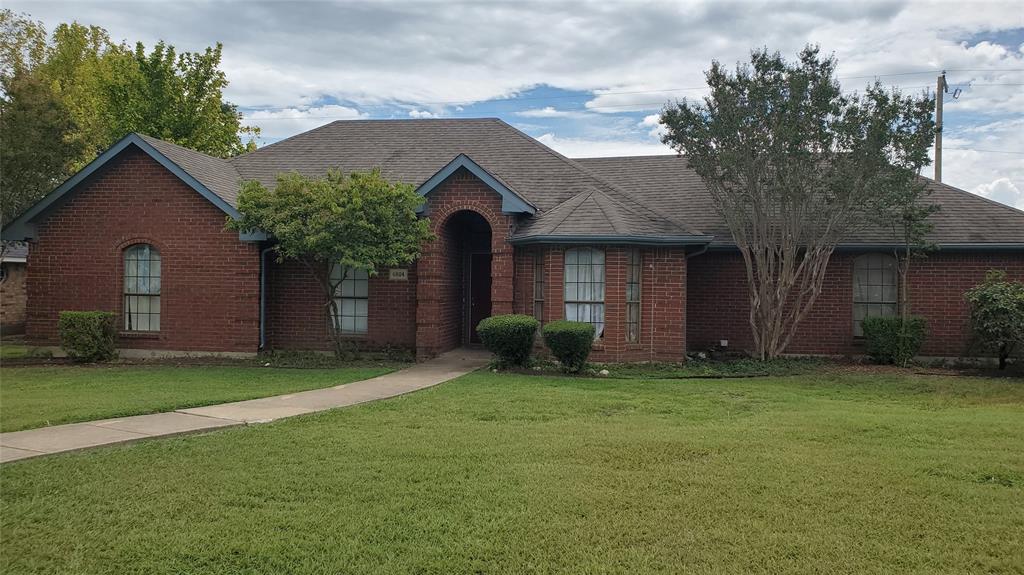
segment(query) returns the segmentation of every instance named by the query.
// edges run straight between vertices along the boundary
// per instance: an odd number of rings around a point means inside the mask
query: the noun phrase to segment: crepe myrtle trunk
[[[348,268],[344,266],[338,266],[342,271],[336,278],[332,272],[335,264],[331,264],[310,258],[299,259],[309,271],[313,274],[321,288],[324,299],[324,306],[327,311],[328,330],[335,356],[340,359],[344,357],[349,347],[349,340],[346,338],[339,320],[341,315],[336,296],[339,292],[340,287],[347,277],[349,272]]]
[[[710,93],[699,102],[683,101],[668,105],[659,117],[666,130],[662,140],[680,153],[705,184],[717,213],[722,217],[745,263],[750,306],[749,319],[756,356],[763,360],[778,357],[788,347],[822,291],[828,264],[836,246],[860,231],[889,219],[913,194],[920,167],[929,161],[927,154],[934,131],[933,102],[928,96],[906,97],[875,82],[862,94],[845,95],[835,77],[836,59],[820,57],[817,46],[807,46],[794,63],[766,50],[753,51],[750,62],[729,70],[716,61],[706,75]]]

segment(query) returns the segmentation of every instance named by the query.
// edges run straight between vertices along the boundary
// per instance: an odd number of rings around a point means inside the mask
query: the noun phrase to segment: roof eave
[[[416,189],[418,194],[425,197],[440,185],[460,168],[464,168],[482,181],[502,198],[502,212],[508,214],[527,214],[532,215],[536,213],[536,207],[474,161],[467,154],[460,154]],[[425,211],[425,206],[421,206],[417,212]]]
[[[233,218],[241,218],[239,211],[216,194],[177,164],[168,158],[137,134],[131,133],[120,140],[53,191],[48,194],[24,213],[5,227],[2,234],[2,240],[22,241],[36,238],[34,219],[44,212],[77,186],[117,156],[129,146],[134,145],[148,155],[229,216]],[[257,241],[264,238],[262,233],[239,235],[241,241]]]
[[[941,243],[933,244],[941,251],[952,251],[985,252],[991,251],[1006,252],[1024,251],[1024,243],[958,243]],[[906,245],[895,243],[850,243],[837,245],[835,250],[839,252],[879,251],[904,250]],[[709,251],[718,252],[739,250],[734,244],[718,244],[709,246]]]
[[[713,236],[646,236],[607,234],[581,234],[577,235],[539,235],[519,237],[513,237],[509,242],[515,245],[546,244],[595,244],[618,245],[669,246],[684,246],[705,245],[713,241]]]

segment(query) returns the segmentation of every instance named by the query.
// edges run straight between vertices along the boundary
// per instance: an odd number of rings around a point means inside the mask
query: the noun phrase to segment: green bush
[[[1008,280],[1004,270],[989,270],[983,283],[968,291],[965,296],[971,307],[971,326],[974,333],[984,347],[997,353],[1000,369],[1005,369],[1009,357],[1016,346],[1024,343],[1024,282]]]
[[[59,313],[59,329],[61,346],[72,360],[80,362],[88,362],[105,361],[115,357],[115,339],[116,335],[115,322],[115,314],[109,312],[93,311],[64,311]]]
[[[862,325],[865,341],[866,354],[876,362],[905,366],[919,353],[927,335],[927,326],[925,318],[915,317],[909,317],[904,327],[901,317],[870,317],[863,320]]]
[[[595,326],[589,323],[560,320],[546,324],[543,329],[543,336],[545,343],[567,372],[577,373],[582,370],[590,353],[595,335]]]
[[[508,314],[489,317],[481,321],[477,327],[477,332],[486,348],[497,356],[499,364],[503,366],[523,366],[529,358],[539,322],[531,316],[518,314]]]

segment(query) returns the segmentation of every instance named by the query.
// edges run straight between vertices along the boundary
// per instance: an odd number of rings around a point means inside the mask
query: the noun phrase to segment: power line
[[[411,103],[423,106],[469,105],[480,101],[495,102],[510,101],[514,102],[589,98],[614,95],[628,95],[705,90],[707,85],[698,87],[674,88],[630,91],[606,92],[589,96],[573,95],[563,95],[493,98],[485,100],[422,101],[416,101]],[[931,74],[941,72],[941,70],[923,70],[925,71],[905,72],[857,76],[845,76],[835,78],[839,80],[862,79]],[[948,72],[1024,72],[1024,69],[993,69],[968,69],[946,70]],[[1013,86],[1022,84],[974,84],[978,86],[1008,85]],[[262,108],[255,111],[275,111],[275,108]],[[917,88],[916,86],[902,88],[907,89]]]
[[[946,147],[945,150],[969,151],[989,153],[1000,153],[1005,154],[1024,155],[1024,151],[995,150],[987,149],[966,148],[950,147]]]

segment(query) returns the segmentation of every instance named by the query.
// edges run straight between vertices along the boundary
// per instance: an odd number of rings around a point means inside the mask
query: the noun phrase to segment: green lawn
[[[331,386],[372,377],[391,371],[390,367],[382,365],[335,369],[285,369],[231,366],[47,366],[5,367],[0,370],[0,431],[12,431],[44,426],[165,411],[268,396]]]
[[[394,399],[267,424],[17,462],[0,467],[1,571],[15,573],[628,573],[1020,573],[1024,568],[1024,388],[1022,381],[859,374],[728,380],[627,380],[548,378],[478,372],[437,387]]]

